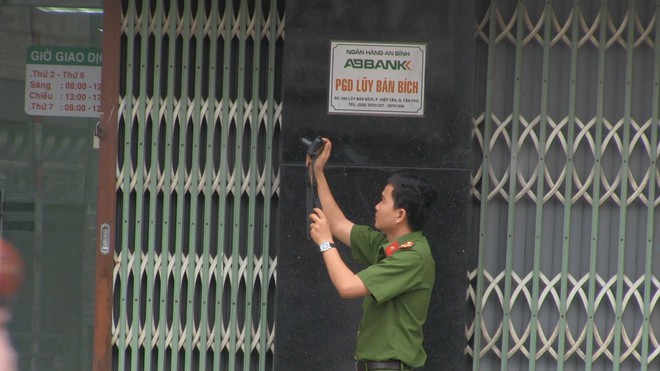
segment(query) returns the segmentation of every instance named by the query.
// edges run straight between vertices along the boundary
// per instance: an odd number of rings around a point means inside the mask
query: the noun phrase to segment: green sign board
[[[101,48],[54,46],[33,46],[28,48],[27,53],[25,84],[25,112],[30,115],[41,116],[99,117],[101,110],[100,102],[101,88]]]

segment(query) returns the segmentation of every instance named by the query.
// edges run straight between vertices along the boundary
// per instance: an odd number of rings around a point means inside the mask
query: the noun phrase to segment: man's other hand
[[[314,241],[318,245],[324,242],[333,242],[333,237],[331,232],[330,225],[327,218],[323,212],[320,208],[314,208],[314,212],[309,216],[311,221],[310,226],[310,235]]]

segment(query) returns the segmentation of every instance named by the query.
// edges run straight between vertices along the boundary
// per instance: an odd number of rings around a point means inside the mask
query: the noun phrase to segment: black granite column
[[[326,173],[335,197],[349,219],[356,223],[373,225],[374,209],[387,178],[392,172],[402,170],[414,172],[431,181],[438,189],[440,197],[432,218],[425,229],[436,258],[437,279],[425,328],[425,347],[429,357],[424,370],[453,370],[465,368],[465,356],[467,208],[470,185],[469,152],[471,128],[470,104],[472,96],[474,5],[465,1],[377,0],[286,0],[286,35],[283,60],[283,146],[281,171],[276,340],[276,370],[309,370],[313,371],[352,370],[357,327],[361,313],[361,300],[341,300],[330,282],[318,248],[306,236],[305,185],[304,148],[299,137],[325,136],[333,140],[333,153]],[[328,105],[331,41],[381,42],[426,45],[424,117],[382,115],[328,114]],[[342,254],[354,271],[362,268],[351,261],[349,251]]]

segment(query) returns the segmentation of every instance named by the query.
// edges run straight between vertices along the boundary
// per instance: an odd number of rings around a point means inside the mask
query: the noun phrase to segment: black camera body
[[[301,139],[302,143],[307,147],[307,155],[308,155],[313,159],[317,157],[321,152],[323,148],[324,144],[324,142],[321,136],[317,136],[313,141],[303,137]]]

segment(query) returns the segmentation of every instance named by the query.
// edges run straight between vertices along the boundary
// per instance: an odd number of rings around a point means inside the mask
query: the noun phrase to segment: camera
[[[302,143],[307,147],[307,155],[308,155],[313,159],[318,156],[323,148],[324,144],[324,142],[321,136],[317,136],[313,141],[303,137],[301,139]]]

